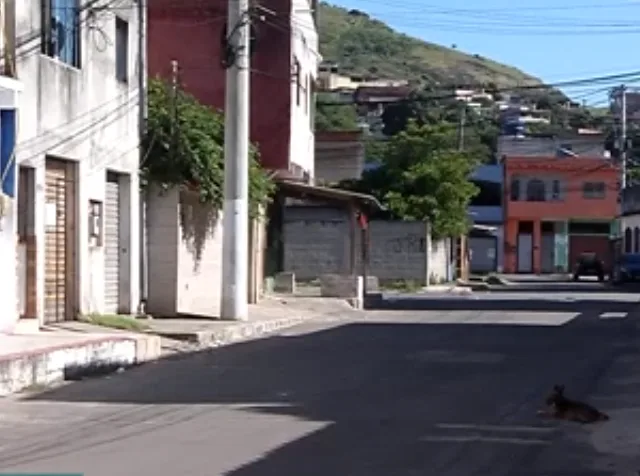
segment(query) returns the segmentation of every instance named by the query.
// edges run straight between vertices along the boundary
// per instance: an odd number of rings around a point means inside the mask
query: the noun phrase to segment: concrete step
[[[82,377],[104,373],[154,360],[160,357],[161,345],[159,336],[131,334],[124,335],[108,334],[90,334],[50,331],[43,331],[38,333],[0,335],[0,396],[6,396],[32,387],[45,386],[65,380],[76,380]]]

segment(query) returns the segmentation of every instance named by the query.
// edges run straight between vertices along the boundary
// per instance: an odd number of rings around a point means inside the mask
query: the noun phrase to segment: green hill
[[[357,75],[374,75],[382,78],[405,79],[426,84],[438,85],[494,84],[498,87],[507,87],[542,84],[540,80],[510,66],[504,65],[478,55],[470,55],[456,50],[420,40],[397,32],[382,22],[369,17],[366,13],[321,3],[318,12],[320,43],[320,49],[325,61],[338,63],[341,73]]]

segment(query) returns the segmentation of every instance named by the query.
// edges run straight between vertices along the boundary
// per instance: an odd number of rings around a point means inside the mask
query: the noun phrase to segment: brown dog
[[[547,410],[538,411],[538,415],[552,418],[576,422],[585,424],[605,421],[609,420],[609,416],[604,413],[585,403],[568,399],[564,394],[564,385],[555,385],[552,392],[546,399]]]

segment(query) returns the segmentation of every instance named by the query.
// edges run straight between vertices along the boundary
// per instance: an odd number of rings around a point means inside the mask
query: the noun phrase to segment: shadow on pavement
[[[593,476],[609,473],[594,469],[607,457],[597,454],[584,438],[565,438],[565,434],[580,434],[582,429],[539,420],[535,415],[551,385],[562,381],[573,395],[583,397],[595,392],[605,371],[616,358],[630,351],[628,328],[610,320],[587,326],[545,326],[379,323],[355,323],[307,334],[274,337],[150,364],[107,379],[86,380],[37,395],[31,400],[149,404],[245,404],[240,411],[289,417],[318,424],[316,428],[305,436],[291,436],[289,442],[232,471],[229,476],[334,476],[483,475],[572,475]]]
[[[508,293],[501,296],[488,294],[450,297],[439,297],[420,295],[408,295],[392,296],[367,300],[367,309],[374,310],[422,311],[430,310],[453,311],[532,311],[555,312],[579,312],[586,309],[593,313],[598,312],[627,312],[639,303],[610,299],[585,299],[573,298],[569,296],[562,298],[544,295],[513,298]]]

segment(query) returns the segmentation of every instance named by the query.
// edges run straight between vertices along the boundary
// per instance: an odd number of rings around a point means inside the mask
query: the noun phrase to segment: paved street
[[[484,294],[458,298],[410,297],[396,301],[396,310],[373,311],[360,318],[330,319],[304,324],[268,339],[156,363],[109,377],[74,383],[27,400],[9,399],[0,401],[0,468],[6,472],[84,472],[87,476],[128,475],[261,476],[485,476],[573,476],[636,475],[640,467],[640,388],[639,303],[635,295],[588,290],[584,292]],[[612,415],[611,422],[591,427],[539,420],[535,412],[554,383],[565,383],[569,395],[585,399]]]

